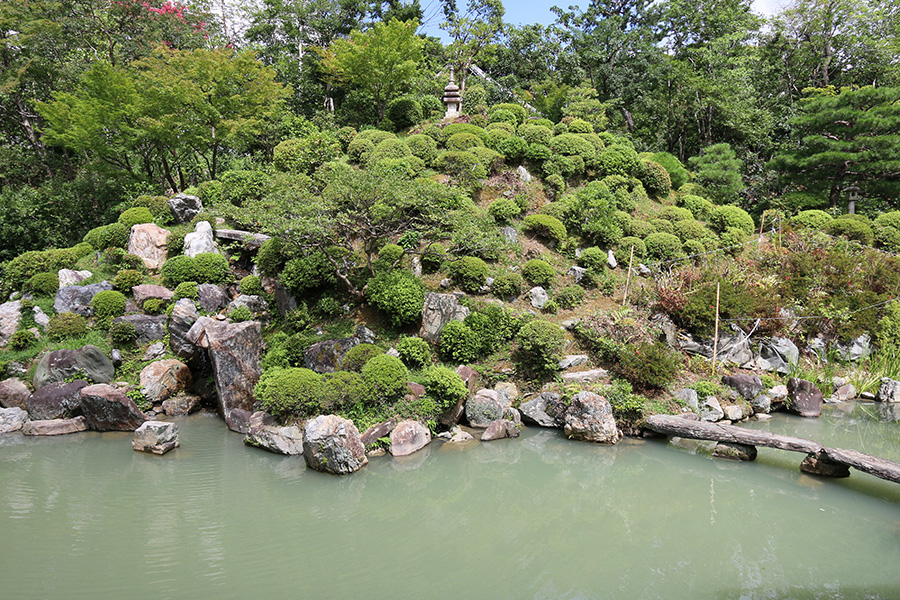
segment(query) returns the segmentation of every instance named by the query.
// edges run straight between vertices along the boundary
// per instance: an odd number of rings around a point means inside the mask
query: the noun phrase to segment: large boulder
[[[339,370],[344,357],[350,349],[359,344],[359,339],[354,337],[334,340],[325,340],[314,344],[309,347],[304,354],[304,362],[306,367],[318,373],[331,373]]]
[[[441,331],[446,324],[454,320],[464,320],[470,313],[469,308],[461,305],[458,298],[451,294],[441,294],[430,292],[426,294],[423,309],[422,324],[419,336],[430,342],[435,343],[439,341]]]
[[[56,294],[53,307],[56,313],[72,312],[84,316],[90,316],[92,313],[91,302],[94,296],[101,291],[112,290],[113,286],[107,281],[101,281],[103,282],[82,286],[73,285],[59,289]]]
[[[83,416],[79,416],[69,419],[37,420],[32,420],[25,423],[22,429],[22,434],[30,436],[47,436],[62,435],[86,431],[88,428],[86,420]]]
[[[675,391],[673,395],[683,406],[689,407],[695,413],[699,411],[699,398],[697,393],[695,390],[688,388],[685,388]]]
[[[114,318],[114,322],[125,322],[134,325],[137,335],[135,342],[138,345],[142,345],[159,340],[164,339],[166,332],[166,323],[167,317],[163,315],[132,314]]]
[[[280,282],[276,281],[274,284],[274,298],[279,315],[282,318],[286,317],[288,313],[298,308],[298,303],[294,297]]]
[[[0,304],[0,347],[7,345],[9,341],[18,328],[22,317],[21,310],[21,301],[17,300]]]
[[[213,253],[217,251],[217,247],[211,225],[206,221],[198,221],[193,232],[187,234],[184,239],[184,254],[190,257],[194,257],[202,253]]]
[[[793,366],[799,362],[799,350],[795,344],[787,338],[774,337],[770,339],[765,339],[760,342],[759,351],[759,355],[756,359],[756,366],[761,369],[767,371],[775,371],[779,373],[785,374],[789,372]]]
[[[168,200],[168,205],[177,224],[187,223],[193,220],[203,209],[202,202],[198,196],[183,194],[177,194]]]
[[[209,313],[216,313],[228,304],[228,298],[223,288],[217,285],[204,283],[198,286],[198,301],[202,309]]]
[[[881,402],[894,403],[900,402],[900,382],[886,377],[883,377],[881,381],[875,400]]]
[[[135,304],[142,307],[144,303],[147,299],[159,299],[168,302],[173,298],[174,292],[163,286],[147,284],[142,284],[132,287],[132,291]]]
[[[10,433],[21,430],[28,420],[28,413],[20,408],[15,407],[9,408],[0,408],[0,434]]]
[[[390,433],[390,444],[389,451],[394,456],[405,456],[411,454],[420,450],[431,442],[431,432],[427,427],[416,421],[407,420],[399,422]]]
[[[16,407],[26,409],[26,402],[31,392],[24,382],[15,377],[0,381],[0,406],[7,408]]]
[[[351,421],[335,415],[322,415],[306,422],[304,433],[304,457],[309,467],[315,470],[340,475],[353,473],[367,464],[368,460],[356,426]]]
[[[57,382],[51,383],[35,391],[28,399],[26,403],[26,409],[33,420],[63,419],[75,416],[81,412],[80,404],[81,400],[80,390],[88,386],[87,382],[80,380],[69,382]]]
[[[134,450],[161,455],[179,446],[178,433],[177,427],[174,423],[157,421],[146,421],[139,427],[135,431],[132,438],[132,445]]]
[[[162,409],[165,414],[169,416],[184,416],[192,413],[199,409],[201,401],[199,396],[187,394],[180,394],[172,398],[162,401]]]
[[[59,269],[57,274],[59,285],[58,287],[61,288],[79,284],[86,279],[92,276],[92,272],[85,270]]]
[[[192,384],[192,376],[188,367],[180,361],[175,359],[167,359],[154,362],[144,367],[139,376],[141,391],[146,398],[154,403],[159,403],[189,388]]]
[[[259,380],[261,373],[260,361],[263,345],[260,323],[255,321],[236,323],[227,323],[209,319],[200,319],[189,333],[190,337],[196,340],[199,346],[208,350],[216,387],[219,412],[232,430],[239,431],[244,428],[232,416],[232,411],[238,409],[252,413],[255,401],[254,387]],[[202,325],[202,331],[194,331]]]
[[[723,409],[717,398],[713,396],[708,396],[700,403],[699,410],[700,408],[699,416],[700,420],[706,422],[716,422],[721,420],[724,418],[725,414]]]
[[[120,390],[107,384],[97,384],[82,388],[80,392],[81,411],[89,428],[98,431],[134,431],[147,419],[134,402]]]
[[[722,381],[723,384],[737,391],[738,394],[748,401],[752,400],[762,392],[763,386],[761,379],[758,376],[741,373],[723,376]]]
[[[564,433],[571,439],[607,444],[616,444],[623,436],[617,428],[610,403],[604,398],[592,392],[583,391],[574,395],[565,416]]]
[[[251,415],[249,431],[243,440],[245,444],[275,453],[285,455],[303,455],[303,430],[295,425],[282,427],[277,425],[271,416],[263,412],[256,412]]]
[[[187,336],[192,327],[199,318],[199,313],[193,301],[184,297],[176,302],[169,317],[167,327],[169,335],[169,347],[175,355],[188,360],[195,358],[200,352],[200,348],[189,340]]]
[[[824,398],[822,392],[811,382],[797,378],[790,378],[787,385],[788,389],[788,398],[784,405],[789,411],[804,417],[818,417],[821,415]]]
[[[492,421],[482,435],[481,440],[483,442],[501,439],[518,437],[520,433],[516,423],[507,419]]]
[[[111,360],[101,351],[93,345],[87,345],[76,350],[63,349],[50,352],[44,355],[35,369],[33,385],[36,390],[50,383],[66,381],[76,377],[98,383],[106,383],[111,382],[115,374],[115,369]]]
[[[133,225],[129,237],[127,249],[128,253],[139,256],[143,261],[146,268],[152,271],[158,270],[167,259],[167,241],[172,232],[151,223]]]
[[[264,312],[268,309],[268,303],[261,295],[251,295],[241,294],[228,304],[228,312],[239,307],[245,307],[253,313],[256,314]]]
[[[361,441],[365,447],[369,447],[380,439],[389,436],[390,432],[396,427],[397,422],[395,418],[392,418],[387,421],[379,423],[369,427],[361,436]]]
[[[483,428],[487,428],[492,421],[502,419],[505,404],[501,399],[499,393],[493,390],[485,389],[479,389],[476,394],[467,400],[465,406],[465,412],[467,420],[472,427]]]
[[[565,415],[567,408],[566,404],[562,400],[561,395],[553,392],[544,392],[521,404],[520,409],[523,419],[526,423],[538,425],[544,427],[563,427],[565,420]]]

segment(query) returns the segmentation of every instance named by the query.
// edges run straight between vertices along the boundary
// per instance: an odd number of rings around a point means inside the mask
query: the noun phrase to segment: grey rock
[[[162,401],[162,409],[165,414],[169,416],[185,416],[194,412],[200,408],[201,399],[199,396],[187,394],[180,394],[172,398]]]
[[[114,322],[126,322],[134,325],[137,335],[135,343],[141,345],[164,339],[166,332],[166,315],[155,315],[133,314],[114,318]]]
[[[21,321],[21,300],[12,301],[0,304],[0,347],[5,346],[9,341],[18,328]]]
[[[757,413],[769,413],[772,409],[772,398],[767,394],[761,394],[750,401],[751,408]]]
[[[228,312],[239,307],[245,307],[253,313],[258,314],[266,311],[268,307],[266,300],[262,296],[256,295],[246,295],[242,294],[230,302],[228,306]]]
[[[35,370],[33,382],[34,389],[38,389],[50,383],[64,381],[71,378],[76,377],[98,383],[107,383],[112,381],[115,371],[112,361],[96,347],[92,345],[88,345],[76,350],[58,350],[47,353],[43,356]]]
[[[144,367],[139,376],[141,391],[146,398],[154,403],[159,403],[190,388],[192,384],[192,375],[188,367],[183,363],[175,359],[168,359],[154,362]]]
[[[57,382],[49,384],[37,390],[27,398],[25,407],[32,419],[39,420],[63,419],[78,415],[81,411],[81,398],[80,391],[89,384],[80,380],[69,382]]]
[[[482,428],[486,428],[491,422],[502,418],[505,406],[499,395],[496,391],[487,389],[480,389],[470,398],[465,402],[465,410],[466,418],[472,427]]]
[[[693,412],[697,413],[699,410],[699,399],[696,391],[689,388],[684,388],[675,392],[673,396],[680,401],[684,405],[690,408]]]
[[[28,420],[28,413],[23,409],[16,407],[0,408],[0,434],[10,433],[20,431]]]
[[[304,457],[309,467],[315,470],[341,475],[352,473],[366,465],[368,461],[358,431],[353,422],[334,415],[323,415],[307,421],[304,433]]]
[[[773,337],[774,338],[761,340],[759,347],[759,355],[755,360],[757,368],[767,371],[773,371],[784,374],[788,373],[799,361],[799,350],[796,345],[787,338]]]
[[[457,426],[450,430],[450,435],[448,439],[447,443],[462,443],[470,441],[474,439],[472,435]]]
[[[757,455],[757,451],[756,447],[741,444],[725,442],[718,442],[712,453],[712,457],[724,458],[741,461],[752,461],[756,459]]]
[[[470,310],[459,303],[459,299],[451,294],[441,294],[430,292],[426,294],[423,310],[422,323],[419,335],[427,341],[435,343],[439,341],[441,331],[446,324],[455,320],[463,320],[470,314]]]
[[[25,383],[17,378],[13,377],[0,381],[0,406],[7,408],[17,407],[25,410],[27,400],[31,394],[31,392]]]
[[[6,370],[5,375],[8,377],[19,377],[23,376],[27,374],[29,369],[24,366],[21,362],[17,361],[11,361],[6,364]]]
[[[607,259],[607,263],[609,268],[613,269],[617,268],[618,264],[613,251],[608,249]]]
[[[415,277],[422,277],[423,271],[421,260],[418,256],[414,256],[411,261],[411,271]]]
[[[199,313],[193,301],[186,298],[177,301],[169,317],[167,326],[169,334],[169,347],[175,355],[188,360],[196,357],[200,352],[200,348],[188,339],[187,335],[192,327],[199,317]]]
[[[615,444],[623,437],[618,429],[612,413],[612,407],[608,401],[595,393],[587,391],[583,391],[574,395],[565,416],[564,434],[571,439],[606,444]]]
[[[66,312],[72,312],[84,316],[89,316],[93,313],[90,304],[94,296],[101,291],[112,290],[113,286],[107,281],[83,286],[69,286],[58,290],[55,297],[54,306],[54,311],[59,314]]]
[[[209,313],[215,313],[228,305],[228,298],[224,289],[220,286],[212,284],[200,284],[198,287],[198,301],[202,310]]]
[[[747,400],[751,400],[760,394],[764,388],[761,380],[758,376],[741,373],[723,376],[722,381],[723,384],[737,391],[740,396]]]
[[[573,319],[563,320],[560,324],[563,328],[570,331],[575,329],[575,328],[581,321],[578,317]]]
[[[186,234],[184,241],[184,254],[191,257],[194,257],[202,253],[213,253],[217,251],[217,247],[212,229],[210,225],[207,221],[199,221],[196,224],[193,232]]]
[[[245,444],[279,454],[297,456],[303,454],[303,430],[296,426],[279,427],[267,413],[257,412],[251,415],[249,431],[244,439]]]
[[[518,241],[518,233],[516,229],[512,227],[506,226],[501,228],[501,232],[508,245],[515,245]]]
[[[86,279],[92,276],[91,272],[87,270],[60,269],[57,273],[59,284],[59,288],[67,287],[79,284]]]
[[[494,386],[494,390],[499,394],[501,400],[508,406],[515,402],[519,396],[519,391],[516,385],[510,382],[499,382]]]
[[[558,361],[558,368],[561,370],[565,370],[583,365],[588,361],[588,355],[567,355]]]
[[[172,213],[177,224],[187,223],[194,219],[203,209],[202,203],[199,197],[192,195],[182,194],[178,194],[168,200],[168,205]]]
[[[163,286],[147,284],[142,284],[132,287],[132,291],[135,304],[142,307],[145,301],[152,298],[162,300],[168,303],[174,296],[174,292]]]
[[[443,288],[448,288],[452,287],[452,282],[449,278],[445,278],[440,281],[440,286]]]
[[[155,360],[161,358],[165,353],[165,347],[161,341],[156,343],[152,344],[148,347],[143,356],[142,360],[147,361]]]
[[[134,431],[146,420],[146,416],[138,409],[137,405],[120,390],[108,384],[96,384],[80,389],[80,401],[82,413],[89,428],[98,431]]]
[[[560,395],[552,392],[544,392],[525,402],[520,405],[523,420],[527,423],[538,425],[544,427],[563,427],[565,420],[565,414],[567,407],[563,402]]]
[[[894,380],[890,378],[882,377],[880,385],[875,400],[879,402],[894,403],[900,402],[900,381]]]
[[[306,367],[318,373],[331,373],[340,369],[344,357],[350,349],[356,346],[361,342],[357,337],[351,337],[335,340],[325,340],[314,344],[308,348],[304,354],[304,362]]]
[[[369,447],[380,439],[380,438],[387,437],[397,424],[397,420],[392,418],[387,421],[373,425],[361,435],[361,441],[365,447]]]
[[[790,378],[788,381],[788,399],[784,404],[789,411],[804,417],[819,417],[822,411],[822,407],[824,400],[822,393],[812,382],[796,378]]]
[[[838,352],[841,359],[849,361],[855,361],[869,356],[873,351],[871,343],[871,338],[868,334],[863,334],[851,341],[848,346],[838,345]]]
[[[832,385],[835,390],[847,384],[848,382],[847,378],[841,377],[836,376],[831,378]]]
[[[411,454],[420,450],[431,442],[431,433],[429,429],[422,424],[416,421],[407,420],[399,422],[393,429],[390,434],[390,443],[389,452],[394,456],[405,456]]]
[[[516,170],[517,175],[520,181],[526,183],[530,183],[532,180],[532,176],[525,167],[520,165]]]
[[[110,355],[110,359],[116,369],[121,366],[123,362],[123,356],[121,350],[116,348],[112,348]]]
[[[178,433],[177,427],[174,423],[157,421],[146,421],[139,427],[134,432],[132,439],[133,450],[161,455],[179,446]]]
[[[560,378],[566,383],[592,383],[603,380],[608,378],[609,375],[607,371],[603,369],[593,369],[591,370],[568,373],[563,373]]]
[[[573,277],[575,284],[579,283],[583,279],[584,275],[587,271],[585,267],[573,266],[568,269],[567,274]]]
[[[844,402],[856,398],[858,394],[858,392],[854,385],[847,383],[837,388],[832,397],[838,402]]]
[[[648,277],[653,274],[652,273],[651,269],[642,263],[639,263],[637,267],[638,273],[639,274],[646,277]]]
[[[532,287],[527,294],[530,300],[531,306],[537,309],[542,309],[549,300],[549,295],[543,287],[539,286]]]
[[[33,318],[36,325],[44,329],[49,325],[50,320],[49,316],[44,313],[42,309],[38,306],[34,306],[32,309],[33,314]]]
[[[491,422],[481,437],[481,441],[485,442],[494,440],[519,437],[520,433],[519,429],[512,420],[502,419]]]
[[[392,347],[386,351],[386,354],[392,356],[396,358],[400,358],[400,356],[399,352],[396,348]]]
[[[775,401],[783,401],[788,395],[788,391],[787,386],[783,385],[777,385],[768,390],[768,395]]]
[[[727,405],[722,408],[724,414],[724,418],[731,421],[739,421],[744,417],[743,410],[741,406],[735,405]]]
[[[86,420],[83,416],[79,416],[69,419],[37,420],[32,420],[25,423],[22,429],[23,435],[34,436],[47,436],[62,435],[86,431],[88,428]]]
[[[723,363],[734,364],[741,367],[753,367],[754,356],[750,348],[749,338],[741,332],[737,332],[732,335],[720,334],[717,351],[717,360]],[[711,358],[713,353],[713,340],[696,340],[688,335],[682,335],[679,340],[679,348],[687,353]]]
[[[699,416],[701,421],[710,422],[716,422],[722,420],[725,415],[723,410],[718,400],[713,396],[708,396],[701,402]]]
[[[372,344],[376,341],[377,337],[374,331],[373,331],[364,325],[359,325],[355,331],[354,336],[358,339],[360,343]]]
[[[148,270],[157,271],[167,259],[167,241],[172,232],[151,223],[133,225],[129,237],[127,249],[128,253],[139,256]]]
[[[503,419],[508,420],[520,427],[522,423],[522,419],[520,411],[515,408],[511,406],[505,406],[503,413]]]
[[[279,281],[274,283],[274,298],[278,312],[281,318],[283,318],[290,312],[298,308],[298,304],[296,300]]]
[[[772,419],[773,417],[772,415],[764,413],[758,413],[754,415],[754,418],[759,421],[768,421]]]

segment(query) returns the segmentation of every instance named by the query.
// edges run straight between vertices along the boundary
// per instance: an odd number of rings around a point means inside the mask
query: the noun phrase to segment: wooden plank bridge
[[[807,455],[800,466],[801,471],[814,474],[836,477],[847,477],[851,467],[885,480],[900,483],[900,464],[854,450],[848,450],[825,447],[819,442],[739,427],[691,420],[676,416],[666,415],[654,415],[647,418],[645,427],[658,433],[690,439],[705,440],[754,448],[760,446],[802,453]]]

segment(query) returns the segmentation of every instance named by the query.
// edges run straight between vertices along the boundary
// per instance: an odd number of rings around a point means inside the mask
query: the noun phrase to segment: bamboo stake
[[[623,305],[627,303],[627,298],[629,290],[630,282],[632,271],[633,255],[634,247],[632,244],[630,251],[629,263],[627,272],[626,285],[623,293],[623,297],[622,301]]]
[[[714,344],[712,360],[712,371],[714,375],[716,372],[716,364],[718,343],[719,321],[720,286],[720,282],[717,282],[715,313],[715,323]]]

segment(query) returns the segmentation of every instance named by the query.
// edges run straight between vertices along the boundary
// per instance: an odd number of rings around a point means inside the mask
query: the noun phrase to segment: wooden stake
[[[627,303],[627,298],[629,290],[630,281],[632,270],[633,256],[634,246],[632,245],[630,249],[630,255],[627,273],[626,284],[623,294],[623,298],[622,303],[625,304]]]
[[[719,323],[719,314],[720,292],[720,283],[717,282],[715,313],[715,323],[714,344],[712,360],[712,371],[714,375],[716,372],[716,365],[718,341]]]

